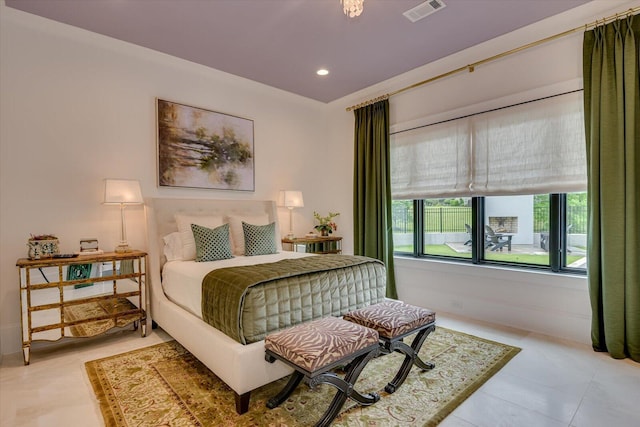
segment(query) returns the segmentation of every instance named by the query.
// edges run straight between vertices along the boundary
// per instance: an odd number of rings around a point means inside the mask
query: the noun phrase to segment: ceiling
[[[414,24],[401,14],[419,4],[424,0],[365,0],[363,14],[356,18],[349,18],[343,14],[339,0],[4,0],[7,6],[142,46],[323,102],[329,102],[461,50],[586,3],[592,0],[442,0],[447,6]],[[329,75],[320,78],[315,72],[320,68],[331,70]]]

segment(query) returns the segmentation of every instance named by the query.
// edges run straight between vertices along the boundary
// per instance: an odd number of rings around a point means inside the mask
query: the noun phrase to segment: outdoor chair
[[[544,251],[548,251],[548,248],[549,232],[547,231],[540,233],[540,246]]]
[[[484,248],[486,249],[494,245],[491,235],[495,236],[495,233],[491,227],[487,226],[485,226],[485,243]],[[487,230],[491,230],[490,232]]]
[[[466,224],[465,225],[466,231],[468,235],[468,240],[463,244],[466,245],[471,245],[472,241],[472,229],[470,225]]]
[[[486,238],[485,249],[491,246],[491,251],[495,251],[499,250],[502,251],[503,247],[507,245],[509,252],[511,249],[511,240],[512,236],[510,235],[507,236],[495,233],[493,229],[489,226],[485,224],[485,234]]]

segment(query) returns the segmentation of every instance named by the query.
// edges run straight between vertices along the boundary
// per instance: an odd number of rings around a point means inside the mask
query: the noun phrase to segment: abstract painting
[[[227,190],[254,191],[255,187],[254,170],[254,136],[252,120],[168,101],[157,99],[158,180],[159,186],[201,188]]]

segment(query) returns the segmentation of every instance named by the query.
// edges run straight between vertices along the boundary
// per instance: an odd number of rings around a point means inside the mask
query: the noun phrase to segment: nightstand
[[[319,236],[315,237],[306,237],[282,238],[283,247],[288,244],[288,250],[296,252],[301,252],[323,254],[338,254],[342,252],[342,237],[326,237]]]
[[[134,250],[126,253],[106,253],[68,258],[18,259],[16,265],[19,270],[23,358],[25,366],[30,363],[30,355],[31,343],[38,340],[55,341],[68,337],[89,337],[102,334],[113,328],[121,328],[133,323],[135,330],[140,326],[142,337],[146,336],[147,281],[146,276],[147,253]]]

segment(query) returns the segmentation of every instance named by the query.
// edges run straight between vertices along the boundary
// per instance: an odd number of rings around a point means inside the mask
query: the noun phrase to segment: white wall
[[[395,258],[396,276],[399,297],[439,311],[452,313],[583,342],[590,343],[590,310],[586,277],[544,273],[405,258]],[[431,118],[454,117],[493,105],[498,106],[581,87],[582,67],[582,30],[574,34],[476,68],[474,73],[463,72],[394,96],[390,100],[391,131],[426,122]],[[611,0],[592,2],[568,12],[537,23],[414,70],[331,103],[331,120],[336,147],[342,148],[345,157],[352,157],[352,118],[352,113],[345,113],[345,108],[483,59],[593,21],[640,4],[637,0],[632,2]]]
[[[590,317],[589,302],[585,279],[571,276],[484,266],[463,265],[447,262],[416,260],[396,258],[396,278],[399,285],[399,298],[439,311],[461,314],[468,317],[582,342],[590,344]]]
[[[295,232],[302,235],[312,228],[314,210],[344,212],[352,207],[339,181],[327,182],[335,158],[324,159],[320,154],[328,151],[326,104],[314,101],[163,54],[7,8],[2,1],[0,5],[0,85],[1,91],[0,142],[0,354],[6,354],[20,350],[19,293],[15,260],[27,255],[26,241],[31,233],[54,233],[59,237],[63,253],[78,250],[81,237],[96,237],[103,249],[113,249],[119,238],[119,208],[101,205],[104,178],[131,178],[140,180],[144,197],[275,199],[279,189],[298,189],[303,191],[306,207],[294,211]],[[156,184],[155,97],[179,102],[254,120],[255,140],[255,192],[160,188]],[[142,208],[127,208],[128,241],[135,248],[145,248]],[[288,225],[287,210],[281,209],[281,221]],[[340,200],[333,200],[334,193],[340,193]]]

